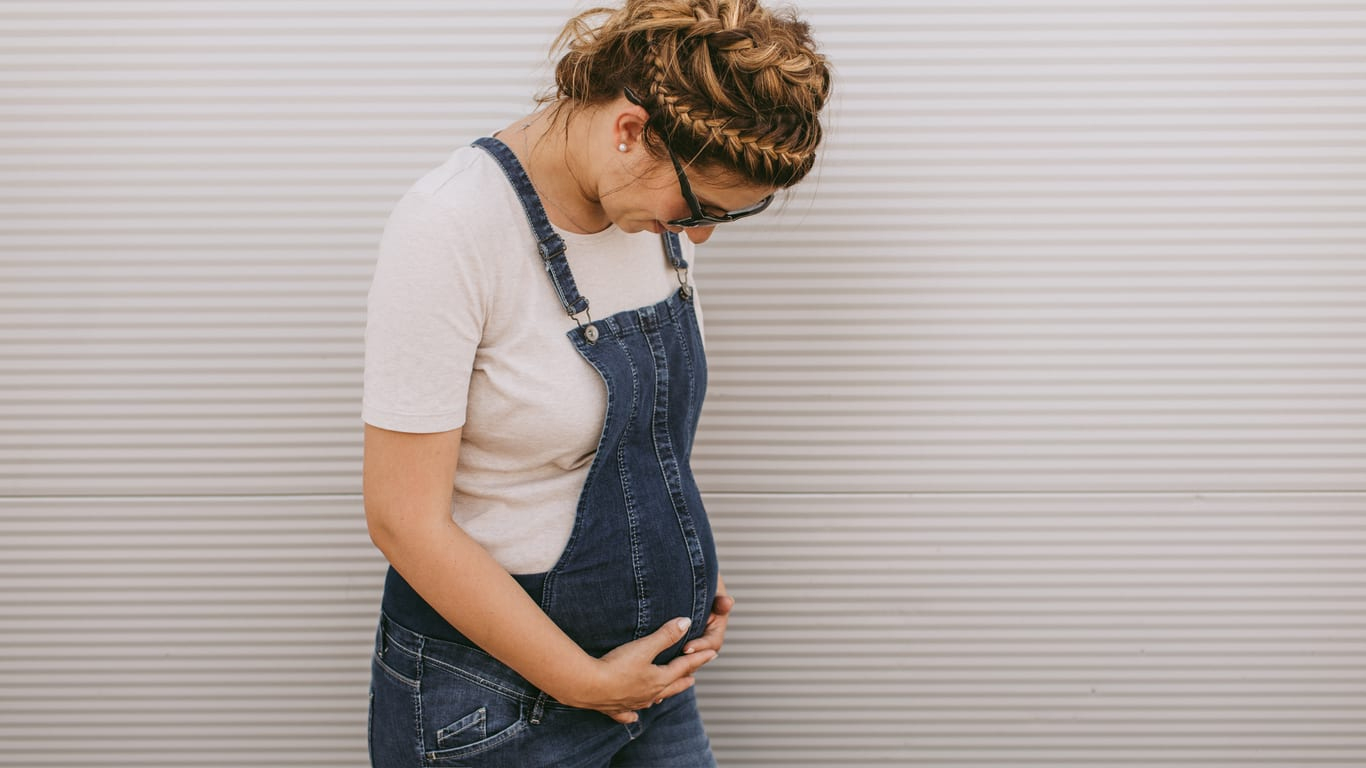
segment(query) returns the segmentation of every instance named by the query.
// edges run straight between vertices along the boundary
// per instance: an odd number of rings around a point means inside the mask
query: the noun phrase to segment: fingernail
[[[688,647],[683,650],[684,655],[685,654],[689,654],[693,653],[695,649],[691,647]]]
[[[680,631],[686,632],[690,626],[691,622],[690,618],[681,618],[677,620],[677,625]]]

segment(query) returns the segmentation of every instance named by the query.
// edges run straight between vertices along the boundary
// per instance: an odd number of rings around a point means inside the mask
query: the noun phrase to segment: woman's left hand
[[[712,650],[719,653],[723,644],[729,615],[734,605],[735,600],[725,593],[724,583],[719,583],[718,592],[713,602],[712,610],[708,618],[704,635],[688,643],[682,651],[686,654],[690,654],[705,650]]]

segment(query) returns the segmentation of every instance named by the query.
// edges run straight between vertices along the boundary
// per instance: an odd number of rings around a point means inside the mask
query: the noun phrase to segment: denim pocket
[[[515,689],[505,680],[470,663],[483,655],[471,650],[467,659],[464,652],[433,647],[431,655],[423,654],[419,706],[422,723],[424,765],[434,768],[467,765],[465,761],[478,757],[480,766],[520,766],[516,741],[529,731],[528,713],[529,705],[524,692]]]
[[[489,727],[488,710],[485,706],[480,708],[438,730],[435,738],[436,748],[424,753],[425,763],[430,766],[455,766],[477,756],[487,761],[496,761],[495,750],[508,745],[527,730],[528,725],[519,715],[510,723],[498,730],[500,724]],[[502,765],[497,762],[480,762],[481,765]]]
[[[367,735],[371,764],[374,768],[395,768],[399,766],[412,767],[416,751],[415,746],[416,722],[418,707],[418,692],[412,682],[397,674],[377,656],[372,657],[369,723]]]
[[[436,735],[436,743],[438,747],[448,747],[463,741],[479,741],[487,738],[487,710],[484,706],[478,710],[438,731]]]
[[[430,766],[454,766],[473,757],[481,756],[488,760],[494,760],[492,752],[508,745],[526,732],[528,725],[518,710],[510,716],[504,708],[502,719],[490,720],[490,707],[482,706],[453,720],[436,730],[433,748],[424,752],[424,762]],[[424,701],[424,720],[428,710]],[[433,713],[435,717],[442,718],[443,714]]]

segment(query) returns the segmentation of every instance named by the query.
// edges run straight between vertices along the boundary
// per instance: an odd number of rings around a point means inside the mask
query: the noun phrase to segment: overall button
[[[585,326],[583,330],[584,338],[591,344],[595,344],[599,337],[599,331],[593,323]]]
[[[681,296],[684,300],[690,300],[693,294],[693,290],[691,286],[686,284],[681,286],[679,292]]]

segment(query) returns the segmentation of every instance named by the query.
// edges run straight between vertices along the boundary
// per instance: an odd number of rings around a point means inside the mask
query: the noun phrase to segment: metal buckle
[[[600,334],[592,320],[590,311],[585,309],[583,314],[587,319],[587,324],[579,319],[577,315],[571,315],[575,320],[585,340],[590,344],[596,344]]]

